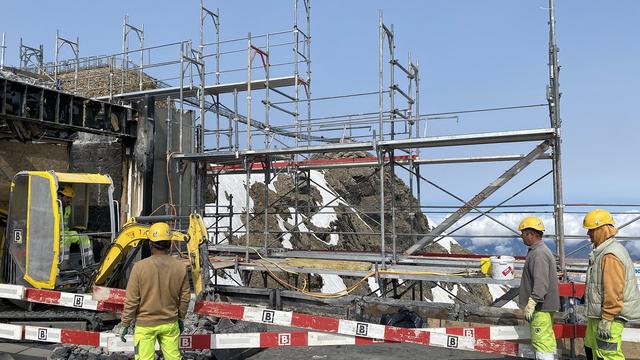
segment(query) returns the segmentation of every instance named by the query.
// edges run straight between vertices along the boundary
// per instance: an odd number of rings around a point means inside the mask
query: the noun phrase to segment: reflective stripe
[[[596,338],[596,343],[599,349],[609,351],[615,351],[617,350],[617,346],[618,344],[614,342],[609,342]]]
[[[536,352],[535,355],[537,360],[552,360],[556,359],[555,354],[555,353],[540,352]]]

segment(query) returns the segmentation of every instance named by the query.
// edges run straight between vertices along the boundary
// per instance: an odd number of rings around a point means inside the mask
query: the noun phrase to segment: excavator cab
[[[114,240],[117,229],[117,203],[113,201],[114,188],[110,177],[106,175],[94,174],[62,173],[51,171],[23,171],[15,175],[12,183],[4,244],[0,247],[2,263],[1,272],[4,282],[44,289],[74,290],[85,284],[100,262],[96,244],[102,241],[110,243]],[[103,214],[93,228],[89,216],[89,194],[105,194],[109,202],[96,211]]]

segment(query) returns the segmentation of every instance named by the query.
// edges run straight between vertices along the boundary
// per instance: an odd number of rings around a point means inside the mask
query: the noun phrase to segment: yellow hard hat
[[[68,185],[66,185],[61,189],[60,188],[59,193],[65,196],[72,198],[75,196],[75,192],[72,186]]]
[[[171,230],[170,226],[166,223],[162,222],[158,222],[153,224],[148,231],[148,236],[149,240],[154,242],[171,240],[173,232]]]
[[[532,216],[531,217],[527,217],[522,220],[519,225],[517,229],[521,231],[528,228],[534,229],[538,231],[544,232],[545,230],[543,222],[540,218]]]
[[[586,214],[583,221],[583,227],[587,229],[594,229],[604,225],[614,225],[614,221],[611,214],[607,211],[603,209],[595,209]]]

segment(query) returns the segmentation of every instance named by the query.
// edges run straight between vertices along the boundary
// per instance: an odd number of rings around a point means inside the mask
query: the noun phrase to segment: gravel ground
[[[283,360],[296,360],[300,359],[309,360],[341,360],[345,359],[354,360],[387,360],[391,359],[396,360],[437,359],[516,359],[514,358],[481,353],[430,347],[411,344],[375,344],[377,345],[355,346],[339,346],[317,347],[295,348],[277,348],[265,350],[249,358],[252,360],[274,359]]]

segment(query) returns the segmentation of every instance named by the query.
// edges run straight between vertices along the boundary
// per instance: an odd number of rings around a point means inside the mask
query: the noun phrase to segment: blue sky
[[[545,103],[545,88],[548,82],[547,56],[548,36],[546,1],[475,0],[435,1],[326,1],[312,2],[312,44],[313,96],[318,97],[378,90],[377,25],[379,8],[384,11],[385,23],[395,25],[397,57],[405,63],[409,52],[419,61],[422,75],[421,114],[471,109]],[[640,124],[636,109],[640,76],[640,29],[637,25],[640,2],[629,0],[603,3],[572,0],[558,0],[557,5],[557,36],[560,49],[563,133],[563,154],[565,202],[640,203],[637,160]],[[53,2],[6,2],[0,15],[0,32],[6,32],[8,50],[6,63],[16,65],[19,37],[32,46],[45,45],[45,60],[52,60],[56,28],[66,37],[80,37],[80,56],[116,53],[120,48],[123,15],[128,14],[133,25],[145,25],[147,46],[188,39],[198,42],[199,1],[151,1],[112,1],[106,2],[57,1]],[[217,2],[209,1],[204,4],[210,8],[220,7],[222,24],[222,39],[290,29],[292,24],[293,1],[239,1]],[[434,120],[429,123],[429,135],[436,135],[549,127],[546,108],[463,115],[456,120]],[[423,174],[464,198],[469,198],[511,165],[500,163],[476,165],[441,165],[424,168]],[[313,106],[313,116],[377,111],[377,97],[351,101],[319,102]],[[495,203],[513,193],[550,167],[549,162],[539,162],[519,175],[511,185],[499,191],[491,203]],[[543,182],[513,202],[548,202],[552,200],[549,182]],[[478,149],[483,154],[516,154],[528,152],[531,146],[510,145],[501,147]],[[479,155],[473,149],[446,149],[423,152],[423,157]],[[423,203],[456,203],[445,195],[425,187]],[[245,67],[245,62],[224,64],[230,67]],[[214,40],[209,22],[208,41]],[[71,57],[68,49],[62,54]]]

